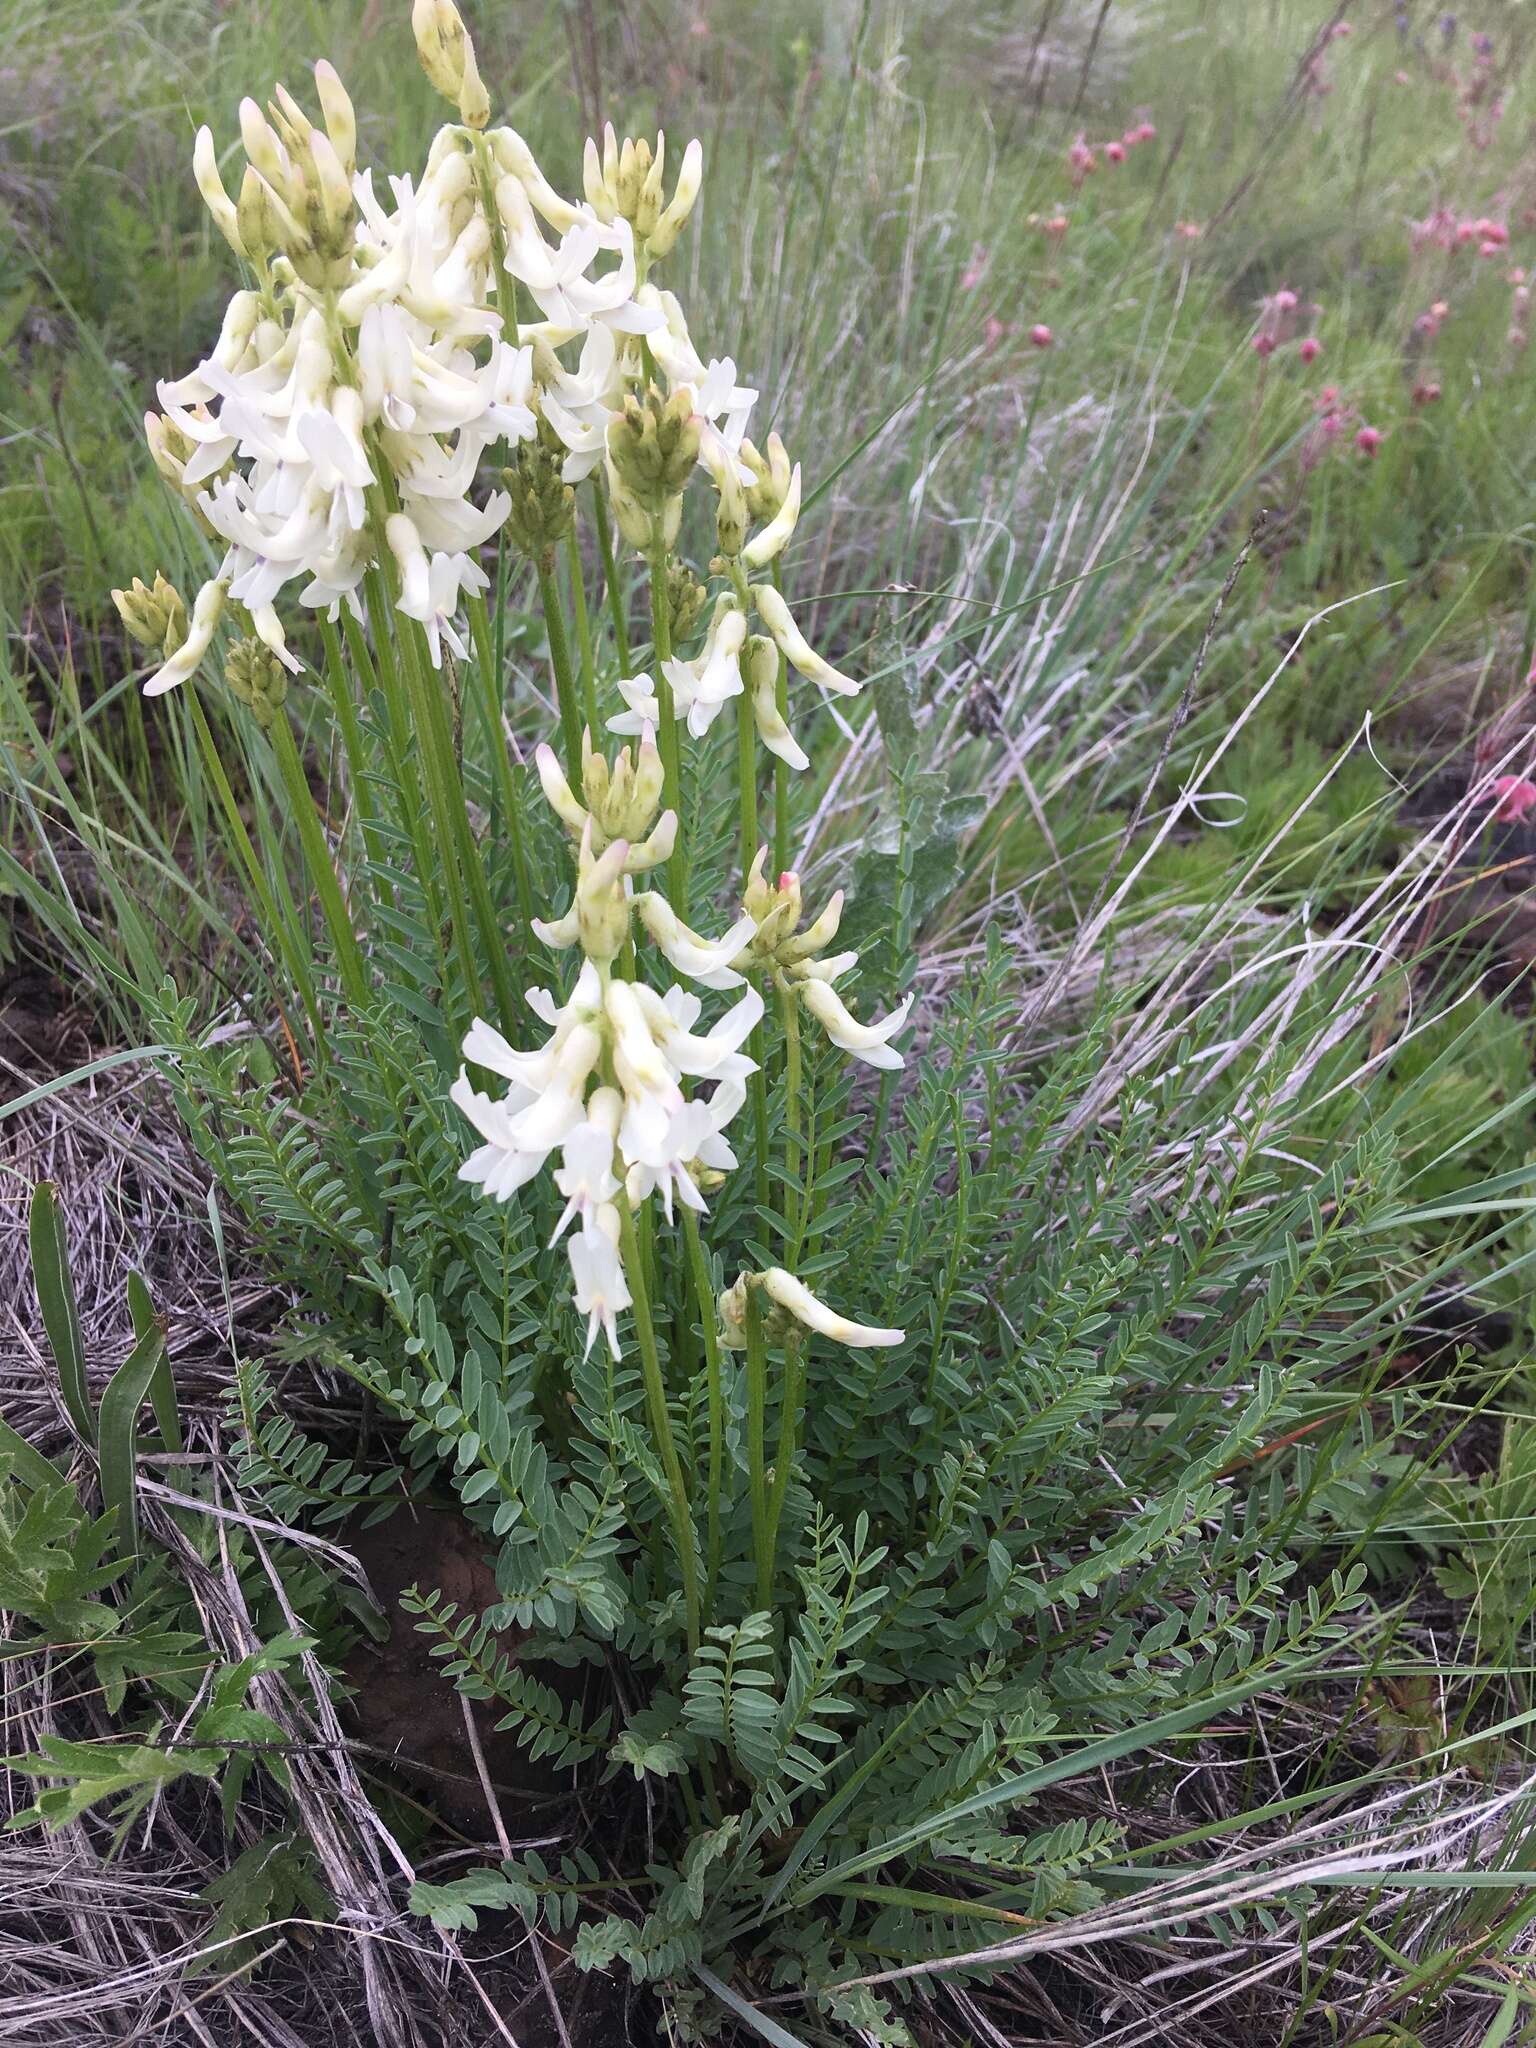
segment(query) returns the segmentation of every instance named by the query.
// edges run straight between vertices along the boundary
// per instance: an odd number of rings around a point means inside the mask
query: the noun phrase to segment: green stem
[[[378,812],[365,760],[361,726],[336,625],[322,614],[320,623],[323,643],[326,651],[326,677],[340,732],[345,757],[349,797],[357,810],[368,860],[376,865],[382,863],[385,854],[377,833]]]
[[[755,1198],[759,1209],[766,1209],[770,1199],[768,1102],[766,1072],[766,1033],[760,1021],[752,1031],[749,1042],[749,1053],[755,1064],[750,1084],[753,1121]]]
[[[480,854],[471,831],[462,778],[456,761],[442,680],[430,666],[423,628],[394,609],[404,658],[405,681],[424,774],[436,841],[435,864],[445,883],[465,1000],[478,1008],[480,981],[471,935],[471,902],[494,988],[502,1029],[514,1029],[517,1009],[504,942]]]
[[[324,1064],[326,1036],[309,965],[275,897],[245,827],[241,814],[195,688],[184,693],[205,763],[237,853],[245,869],[262,916],[266,935],[284,957],[310,1022],[316,1061]]]
[[[688,869],[681,796],[681,761],[680,738],[670,682],[664,672],[664,665],[672,656],[669,603],[667,589],[667,553],[658,515],[649,562],[655,681],[660,726],[658,744],[664,767],[664,806],[677,812],[679,824],[675,846],[668,868],[669,896],[672,909],[685,921],[688,914]]]
[[[446,922],[460,954],[460,975],[466,953],[462,911],[456,911],[456,865],[444,857],[443,828],[437,814],[423,736],[396,642],[392,613],[393,589],[382,563],[390,557],[381,545],[380,559],[366,570],[364,589],[378,676],[396,761],[400,764],[399,823],[414,852],[417,877],[435,925]],[[439,945],[440,960],[446,987],[448,960]],[[467,989],[476,985],[473,974],[466,982]],[[421,777],[426,774],[425,795]]]
[[[774,812],[774,866],[776,875],[784,872],[790,867],[790,771],[787,763],[775,757],[773,773]],[[775,694],[777,709],[787,723],[788,704],[788,664],[786,656],[779,652]],[[770,567],[771,582],[775,590],[782,594],[782,581],[779,561],[776,557]]]
[[[470,600],[469,617],[476,658],[475,664],[481,687],[488,745],[510,841],[520,913],[525,930],[534,914],[531,883],[524,840],[521,803],[507,741],[500,690],[500,666],[495,657],[488,612],[483,595],[477,595]]]
[[[596,694],[593,643],[585,591],[583,565],[578,525],[574,516],[567,532],[567,550],[580,670],[581,697],[586,723],[595,745],[600,731]]]
[[[642,1363],[642,1374],[653,1434],[672,1497],[672,1519],[684,1590],[689,1648],[694,1651],[700,1642],[700,1611],[695,1552],[695,1537],[681,1465],[669,1415],[639,1244],[632,1210],[626,1195],[620,1192],[618,1203],[621,1226],[621,1252],[630,1292]]]
[[[712,1612],[721,1559],[721,1499],[723,1484],[724,1410],[721,1351],[714,1292],[703,1248],[696,1212],[684,1205],[683,1220],[691,1277],[705,1347],[708,1443],[706,1574],[704,1605],[706,1619]]]
[[[567,773],[574,788],[580,788],[582,769],[582,722],[572,670],[564,617],[554,573],[554,554],[551,548],[537,559],[536,568],[560,715]]]
[[[800,1143],[802,1126],[801,1107],[802,1057],[797,997],[792,989],[783,986],[779,992],[779,1004],[786,1042],[786,1162],[792,1179],[804,1190],[808,1169]],[[786,1251],[793,1242],[797,1249],[802,1226],[801,1194],[786,1187]]]
[[[448,718],[445,694],[427,663],[421,635],[417,634],[419,685],[430,736],[443,819],[446,824],[445,861],[450,864],[457,849],[488,966],[502,1028],[510,1033],[516,1026],[518,1003],[510,972],[505,937],[491,893],[485,863],[471,827],[466,792]],[[478,975],[470,986],[478,991]]]
[[[767,1364],[765,1340],[754,1286],[746,1285],[745,1326],[747,1358],[747,1431],[753,1550],[756,1567],[756,1608],[765,1611],[772,1603],[772,1561],[768,1530],[769,1514],[765,1456],[765,1422],[767,1398]]]
[[[625,610],[624,593],[621,588],[606,505],[601,485],[594,479],[592,487],[595,522],[603,568],[606,593],[622,675],[628,679],[632,671],[632,661]]]
[[[740,828],[740,860],[744,887],[759,848],[758,804],[756,778],[756,725],[749,694],[744,688],[737,700],[739,812]]]
[[[785,1368],[779,1433],[768,1513],[768,1587],[770,1599],[776,1569],[779,1529],[791,1469],[798,1445],[798,1425],[804,1378],[801,1343],[791,1334],[784,1346]],[[769,1601],[759,1598],[759,1606],[766,1606]]]
[[[271,738],[312,883],[321,904],[348,998],[355,1010],[367,1007],[371,993],[365,965],[340,888],[326,835],[286,715],[280,710],[272,721]]]

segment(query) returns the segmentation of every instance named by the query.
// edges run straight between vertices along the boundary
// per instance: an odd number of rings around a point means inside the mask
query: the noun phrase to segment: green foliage
[[[810,1353],[802,1448],[784,1510],[782,1604],[752,1605],[742,1361],[726,1354],[722,1555],[707,1629],[690,1652],[674,1573],[656,1543],[666,1485],[644,1435],[634,1366],[581,1357],[560,1269],[544,1255],[555,1199],[535,1183],[510,1210],[477,1208],[457,1183],[458,1143],[429,1053],[390,1004],[415,945],[384,969],[367,1019],[333,1012],[326,1067],[296,1097],[249,1095],[233,1052],[204,1050],[173,1009],[157,1025],[179,1051],[178,1083],[230,1195],[322,1323],[295,1344],[354,1377],[398,1424],[400,1452],[422,1479],[451,1486],[495,1555],[501,1602],[474,1615],[425,1586],[407,1598],[447,1674],[535,1755],[616,1785],[644,1778],[665,1819],[643,1912],[579,1920],[577,1954],[657,1982],[756,1963],[816,1986],[895,1954],[963,1953],[974,1930],[922,1884],[925,1871],[1032,1918],[1082,1909],[1113,1838],[1108,1829],[1013,1832],[1041,1772],[1069,1771],[1073,1742],[1305,1680],[1366,1628],[1360,1568],[1300,1576],[1286,1546],[1301,1527],[1326,1552],[1335,1484],[1353,1504],[1388,1482],[1385,1457],[1331,1393],[1389,1333],[1377,1327],[1379,1221],[1398,1199],[1390,1142],[1363,1140],[1302,1188],[1234,1121],[1215,1178],[1194,1153],[1149,1202],[1148,1179],[1185,1113],[1171,1085],[1126,1094],[1112,1126],[1074,1139],[1066,1124],[1112,1026],[1090,1034],[1026,1096],[993,1087],[1011,1011],[1005,955],[953,999],[891,1123],[884,1167],[840,1162],[842,1088],[815,1064],[818,1139],[801,1143],[794,1201],[807,1223],[802,1272],[837,1269],[838,1298],[869,1319],[909,1319],[908,1342],[895,1352]],[[293,1454],[280,1424],[275,1442],[247,1428],[246,1479],[273,1511],[329,1520],[375,1498],[356,1470]],[[486,1907],[575,1914],[600,1874],[496,1873],[417,1890],[418,1907],[454,1927]],[[628,1714],[572,1704],[499,1637],[511,1625],[543,1629],[552,1646],[608,1645],[623,1657]],[[701,1499],[708,1446],[699,1381],[683,1373],[679,1322],[666,1368],[691,1493]],[[727,1184],[711,1224],[723,1272],[769,1222]],[[379,1167],[365,1178],[327,1165],[357,1156],[334,1119],[349,1110]],[[713,1786],[723,1817],[702,1829],[687,1820],[683,1789]],[[1302,1430],[1305,1465],[1269,1463],[1265,1447]],[[1263,1071],[1245,1076],[1249,1102],[1267,1099]],[[663,1232],[657,1271],[682,1272]]]
[[[609,1719],[606,1711],[589,1729],[577,1704],[565,1703],[551,1687],[516,1666],[496,1642],[496,1630],[488,1621],[473,1615],[458,1618],[456,1605],[444,1602],[436,1592],[408,1589],[401,1599],[406,1611],[419,1615],[418,1630],[439,1638],[430,1652],[466,1698],[494,1702],[507,1710],[495,1724],[497,1731],[511,1731],[533,1761],[549,1758],[557,1769],[575,1766],[600,1752],[606,1737]]]
[[[156,1720],[140,1739],[101,1743],[44,1735],[39,1753],[7,1759],[9,1768],[26,1777],[63,1780],[40,1792],[34,1804],[12,1815],[7,1825],[14,1829],[40,1824],[57,1831],[98,1806],[108,1807],[118,1841],[154,1798],[182,1777],[221,1781],[221,1796],[229,1813],[257,1759],[279,1786],[286,1786],[285,1733],[269,1716],[245,1703],[251,1681],[259,1672],[281,1668],[311,1646],[309,1639],[283,1636],[238,1663],[210,1674],[207,1703],[184,1730],[173,1733]]]
[[[29,1212],[29,1250],[43,1323],[52,1350],[62,1398],[77,1430],[90,1444],[95,1442],[95,1423],[91,1412],[86,1377],[86,1365],[78,1310],[57,1193],[50,1183],[40,1182],[34,1190]]]
[[[1496,1467],[1470,1486],[1445,1486],[1441,1497],[1450,1527],[1441,1536],[1450,1554],[1435,1573],[1442,1590],[1453,1600],[1466,1603],[1479,1661],[1496,1663],[1517,1658],[1536,1612],[1532,1567],[1536,1565],[1536,1422],[1514,1415],[1503,1428]]]
[[[400,1475],[393,1470],[365,1471],[347,1456],[334,1454],[325,1442],[308,1436],[277,1407],[269,1373],[249,1359],[237,1364],[235,1403],[237,1430],[235,1437],[236,1475],[240,1487],[260,1495],[271,1512],[286,1524],[302,1521],[319,1528],[359,1518],[360,1527],[369,1527],[391,1514],[401,1499]]]
[[[74,1488],[66,1482],[29,1492],[15,1481],[13,1462],[0,1456],[0,1605],[62,1641],[80,1638],[88,1641],[117,1627],[117,1613],[96,1596],[120,1579],[129,1566],[122,1559],[106,1559],[112,1544],[115,1509],[93,1520],[84,1513]]]
[[[202,1902],[213,1909],[213,1917],[201,1934],[205,1971],[218,1972],[250,1965],[260,1950],[263,1938],[290,1920],[329,1921],[335,1912],[332,1900],[318,1874],[312,1852],[300,1836],[278,1833],[265,1836],[244,1849],[201,1893]]]
[[[572,1929],[582,1908],[582,1890],[598,1887],[599,1871],[591,1856],[579,1849],[550,1866],[536,1850],[519,1859],[507,1859],[496,1869],[477,1869],[441,1885],[418,1880],[410,1891],[411,1908],[447,1931],[476,1929],[480,1910],[517,1911],[531,1930],[543,1923],[556,1935]],[[578,1943],[587,1931],[578,1932]]]

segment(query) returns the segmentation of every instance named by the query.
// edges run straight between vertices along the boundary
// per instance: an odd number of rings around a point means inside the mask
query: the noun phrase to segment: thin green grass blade
[[[54,1358],[64,1404],[79,1434],[90,1444],[97,1440],[90,1403],[83,1341],[57,1188],[46,1180],[35,1187],[29,1211],[29,1243],[32,1267],[43,1323]]]
[[[745,2000],[712,1970],[701,1963],[694,1965],[694,1973],[709,1991],[774,2048],[810,2048],[802,2037],[794,2034]]]
[[[149,1395],[163,1442],[167,1451],[180,1452],[183,1447],[178,1405],[168,1349],[164,1349],[160,1365],[150,1382]],[[157,1332],[164,1338],[166,1330],[154,1307],[147,1283],[136,1270],[129,1269],[127,1292],[136,1338],[141,1343]]]
[[[140,1545],[135,1483],[136,1449],[135,1432],[138,1416],[156,1375],[165,1365],[164,1333],[156,1326],[143,1337],[110,1381],[101,1401],[99,1458],[100,1480],[104,1506],[117,1510],[116,1543],[123,1554],[136,1554]]]

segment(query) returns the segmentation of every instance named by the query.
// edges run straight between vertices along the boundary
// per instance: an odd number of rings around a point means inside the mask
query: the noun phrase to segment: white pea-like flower
[[[904,1341],[904,1332],[899,1329],[863,1325],[841,1315],[824,1303],[796,1277],[783,1268],[769,1268],[761,1276],[762,1287],[771,1299],[807,1328],[851,1348],[877,1348],[893,1346]]]
[[[771,584],[752,585],[752,597],[765,629],[792,666],[801,674],[827,691],[841,695],[857,695],[861,686],[828,663],[812,649],[797,625],[784,598]]]
[[[607,720],[607,729],[616,734],[629,736],[642,735],[647,729],[654,730],[660,725],[660,707],[654,684],[648,675],[642,674],[628,678],[618,678],[617,687],[627,709],[612,716]],[[682,716],[682,707],[678,705],[676,688],[674,684],[674,709]]]
[[[701,652],[690,661],[674,657],[663,661],[662,670],[672,689],[675,709],[695,738],[704,736],[725,704],[744,690],[739,657],[747,639],[747,620],[728,598],[719,603]]]
[[[632,1304],[620,1253],[621,1225],[618,1210],[612,1203],[604,1203],[595,1210],[592,1228],[574,1235],[568,1242],[568,1256],[573,1282],[573,1302],[578,1314],[588,1317],[585,1352],[589,1354],[599,1328],[603,1329],[613,1358],[621,1357],[616,1316]]]
[[[779,511],[742,550],[742,560],[749,568],[764,568],[781,553],[792,535],[799,518],[802,493],[801,469],[798,463],[793,466],[787,491]]]
[[[717,1304],[724,1341],[733,1348],[742,1349],[747,1343],[746,1321],[749,1289],[765,1295],[769,1304],[765,1318],[771,1335],[786,1335],[790,1319],[820,1335],[854,1349],[883,1348],[902,1344],[906,1334],[900,1329],[860,1324],[832,1309],[786,1269],[777,1267],[754,1273],[742,1272],[733,1287],[720,1294]]]
[[[752,926],[748,941],[730,963],[731,976],[761,974],[787,1000],[799,1000],[836,1046],[868,1065],[883,1070],[900,1070],[905,1060],[890,1042],[904,1028],[914,1000],[910,994],[886,1017],[868,1025],[857,1018],[832,986],[858,965],[856,951],[829,954],[826,950],[838,933],[844,901],[843,891],[835,891],[817,917],[802,929],[802,893],[798,875],[788,870],[771,883],[765,872],[768,848],[762,847],[753,861],[744,895],[744,922]],[[721,979],[701,973],[693,977],[706,986],[723,986]]]
[[[904,1064],[904,1058],[889,1042],[905,1025],[914,997],[909,993],[888,1016],[873,1025],[858,1022],[827,979],[811,974],[797,984],[801,999],[826,1032],[831,1042],[873,1068],[899,1070]],[[837,971],[845,971],[852,959],[842,955]]]
[[[195,601],[186,639],[143,685],[143,695],[151,697],[161,695],[176,687],[194,673],[210,647],[225,606],[228,589],[227,579],[213,579],[202,586]]]
[[[745,1099],[745,1082],[756,1064],[739,1050],[763,1014],[762,998],[750,989],[707,1034],[695,1030],[702,1006],[678,986],[664,995],[607,973],[587,960],[565,1004],[543,990],[530,991],[529,1006],[552,1030],[546,1044],[531,1052],[518,1051],[495,1027],[477,1018],[463,1041],[463,1058],[509,1083],[500,1100],[476,1089],[463,1069],[449,1092],[482,1140],[458,1174],[493,1200],[509,1201],[559,1153],[553,1180],[566,1203],[551,1241],[566,1237],[577,1310],[588,1317],[588,1343],[601,1327],[617,1353],[616,1314],[629,1304],[618,1251],[617,1200],[637,1203],[658,1192],[670,1221],[675,1197],[697,1211],[706,1207],[701,1184],[736,1164],[723,1130]],[[710,1093],[685,1097],[683,1077],[715,1083]],[[608,851],[622,858],[622,841]]]
[[[718,940],[706,940],[678,917],[664,897],[650,890],[633,898],[633,909],[647,933],[672,966],[692,980],[716,989],[740,984],[742,976],[731,968],[755,935],[756,924],[747,912]]]

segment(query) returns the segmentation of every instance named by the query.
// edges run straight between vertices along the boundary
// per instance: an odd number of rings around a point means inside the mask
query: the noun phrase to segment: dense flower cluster
[[[481,1092],[463,1068],[450,1093],[483,1140],[460,1174],[498,1202],[510,1200],[559,1152],[555,1181],[566,1202],[553,1240],[567,1239],[575,1305],[588,1322],[588,1349],[601,1328],[618,1354],[617,1314],[632,1304],[622,1253],[622,1203],[635,1207],[658,1192],[669,1222],[676,1203],[703,1212],[705,1191],[738,1162],[724,1131],[746,1100],[746,1082],[758,1067],[741,1049],[764,1015],[764,997],[750,985],[712,1029],[698,1033],[701,1001],[678,984],[661,993],[617,970],[639,924],[675,970],[704,987],[730,989],[757,970],[800,997],[834,1042],[875,1067],[902,1065],[889,1041],[905,1022],[911,998],[878,1025],[860,1025],[831,985],[858,961],[855,953],[821,958],[838,925],[841,893],[802,934],[798,880],[786,874],[775,890],[763,881],[761,855],[751,874],[742,917],[713,942],[687,927],[656,890],[635,891],[634,878],[655,871],[671,852],[677,820],[671,811],[655,816],[662,788],[659,758],[648,727],[634,758],[625,747],[611,767],[585,737],[581,798],[572,790],[551,749],[539,749],[538,768],[546,797],[577,843],[577,880],[572,907],[561,919],[535,921],[535,933],[554,950],[580,949],[584,961],[566,1002],[535,988],[526,1000],[552,1034],[538,1049],[522,1053],[484,1019],[476,1019],[463,1044],[464,1059],[511,1084],[500,1099]],[[778,1275],[774,1300],[808,1326],[855,1344],[899,1342],[899,1333],[871,1332],[838,1316],[787,1275]],[[714,1083],[709,1095],[687,1095],[690,1080]]]
[[[684,230],[701,192],[702,149],[689,143],[667,196],[665,139],[588,142],[579,201],[560,195],[515,130],[495,126],[471,41],[451,0],[412,0],[422,66],[460,116],[437,133],[420,174],[375,178],[357,164],[354,110],[334,69],[315,68],[318,123],[281,86],[265,112],[249,99],[239,109],[244,164],[232,198],[209,129],[196,137],[194,173],[214,221],[248,272],[206,360],[162,386],[146,428],[156,466],[225,554],[189,609],[164,578],[115,594],[129,632],[160,659],[145,692],[164,693],[194,674],[227,619],[241,635],[226,658],[226,684],[266,730],[285,714],[286,671],[298,670],[278,603],[356,616],[379,641],[395,630],[385,605],[416,622],[432,665],[470,658],[460,613],[490,586],[478,554],[500,534],[539,565],[567,759],[535,750],[542,791],[571,836],[577,877],[569,909],[529,920],[536,939],[582,958],[567,997],[536,988],[526,998],[550,1036],[526,1052],[481,1018],[467,1034],[452,1098],[482,1139],[461,1177],[507,1202],[552,1163],[576,1308],[617,1352],[619,1313],[636,1306],[624,1246],[639,1204],[695,1210],[736,1159],[725,1134],[760,1066],[743,1048],[764,1019],[764,988],[868,1065],[891,1069],[911,999],[877,1024],[860,1023],[836,989],[857,955],[822,956],[837,927],[840,897],[802,934],[796,877],[765,883],[761,856],[746,878],[742,914],[718,940],[701,937],[659,877],[683,850],[677,728],[701,741],[734,698],[742,731],[795,770],[810,764],[785,715],[790,671],[835,696],[860,688],[813,648],[778,587],[777,563],[800,518],[803,476],[776,433],[759,450],[747,433],[757,393],[696,346],[679,300],[652,276]],[[546,588],[556,545],[571,529],[576,488],[589,484],[663,590],[678,592],[677,639],[687,639],[707,610],[704,590],[674,556],[686,487],[699,471],[714,491],[719,590],[695,653],[657,629],[655,675],[620,676],[610,730],[634,739],[611,764],[593,745],[595,675],[578,714]],[[769,1290],[775,1312],[850,1342],[896,1342],[899,1332],[860,1332],[778,1268],[742,1282]],[[685,987],[650,988],[636,970],[636,931],[684,978],[711,989],[747,986],[712,1028]],[[469,1066],[508,1084],[496,1097],[473,1084]]]
[[[800,479],[774,436],[761,456],[745,435],[756,392],[738,383],[734,362],[699,352],[677,299],[646,276],[684,229],[701,187],[702,151],[692,142],[664,204],[664,141],[589,144],[583,201],[562,198],[513,129],[485,127],[472,48],[451,8],[418,5],[418,36],[430,76],[470,111],[436,136],[420,178],[390,177],[386,196],[355,160],[356,123],[335,70],[317,65],[318,126],[281,87],[267,113],[248,99],[239,110],[245,170],[232,200],[206,128],[193,152],[198,183],[216,223],[254,280],[231,299],[214,349],[189,375],[163,383],[145,428],[158,469],[228,552],[193,608],[192,630],[145,685],[155,695],[185,680],[204,658],[227,606],[243,606],[255,634],[296,670],[276,601],[294,586],[303,606],[353,609],[369,569],[385,568],[399,608],[426,628],[433,661],[464,644],[453,623],[464,598],[487,587],[475,553],[507,525],[514,505],[508,490],[478,487],[487,455],[539,440],[557,451],[565,485],[603,475],[624,536],[643,549],[674,528],[682,481],[698,458],[720,492],[722,537],[739,524],[734,549],[746,568],[764,568],[787,543],[799,512]],[[740,684],[727,642],[689,663],[676,658],[680,711],[696,733]],[[655,396],[686,443],[679,478],[650,474],[650,447],[625,438]],[[854,688],[806,647],[786,615],[768,630],[824,688]],[[764,705],[764,733],[791,760],[799,750]],[[701,694],[683,674],[696,666],[706,678]]]

